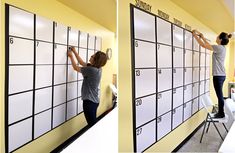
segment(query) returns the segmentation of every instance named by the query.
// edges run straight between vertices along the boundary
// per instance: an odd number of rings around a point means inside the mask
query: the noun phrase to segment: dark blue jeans
[[[223,90],[223,84],[225,80],[226,77],[224,76],[213,76],[213,83],[214,87],[218,100],[218,106],[219,108],[218,113],[220,114],[224,114],[224,105]]]
[[[89,100],[83,100],[83,109],[86,120],[88,124],[88,126],[91,126],[95,124],[97,120],[96,118],[96,114],[97,110],[99,104],[97,103],[95,103]]]

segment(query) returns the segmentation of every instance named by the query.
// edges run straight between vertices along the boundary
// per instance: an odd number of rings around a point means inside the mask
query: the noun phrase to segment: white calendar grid
[[[6,138],[6,152],[12,152],[16,150],[47,133],[69,120],[83,112],[81,96],[81,88],[83,79],[82,75],[73,70],[71,63],[67,56],[68,46],[74,46],[84,61],[88,62],[91,55],[98,51],[101,51],[102,45],[102,38],[91,35],[74,28],[63,25],[19,8],[6,4],[6,64],[6,116],[5,124]]]
[[[193,37],[191,32],[170,22],[159,17],[154,14],[147,12],[131,4],[131,27],[132,59],[133,111],[134,152],[143,152],[154,144],[159,141],[173,130],[179,126],[202,108],[200,101],[201,95],[205,94],[209,94],[210,70],[210,51],[201,48]]]

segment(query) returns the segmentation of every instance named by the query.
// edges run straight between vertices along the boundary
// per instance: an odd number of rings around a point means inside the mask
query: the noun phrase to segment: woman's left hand
[[[196,36],[196,32],[198,32],[196,30],[192,30],[193,37],[194,36]]]
[[[204,36],[201,32],[199,35],[202,39]]]

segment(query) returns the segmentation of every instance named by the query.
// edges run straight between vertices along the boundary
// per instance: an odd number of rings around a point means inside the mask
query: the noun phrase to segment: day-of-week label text
[[[182,22],[179,20],[175,18],[174,19],[174,24],[175,24],[181,27],[182,26]]]
[[[185,25],[185,29],[186,29],[190,31],[191,31],[192,28],[190,28],[192,27],[186,24]]]
[[[166,20],[169,20],[169,15],[166,13],[160,10],[158,10],[158,16],[161,17]]]
[[[151,12],[151,10],[152,6],[140,0],[135,0],[136,4],[135,2],[135,6],[136,6],[145,10],[146,11]]]

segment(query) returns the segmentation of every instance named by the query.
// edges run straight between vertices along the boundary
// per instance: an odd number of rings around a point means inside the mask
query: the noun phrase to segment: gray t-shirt
[[[95,103],[99,103],[99,87],[101,76],[101,69],[95,68],[97,67],[88,66],[86,67],[81,67],[81,72],[84,78],[83,81],[82,86],[82,90],[81,94],[82,96],[82,100],[89,100]]]
[[[222,45],[212,45],[213,50],[212,59],[212,75],[215,76],[226,76],[224,64],[226,53],[226,48]]]

